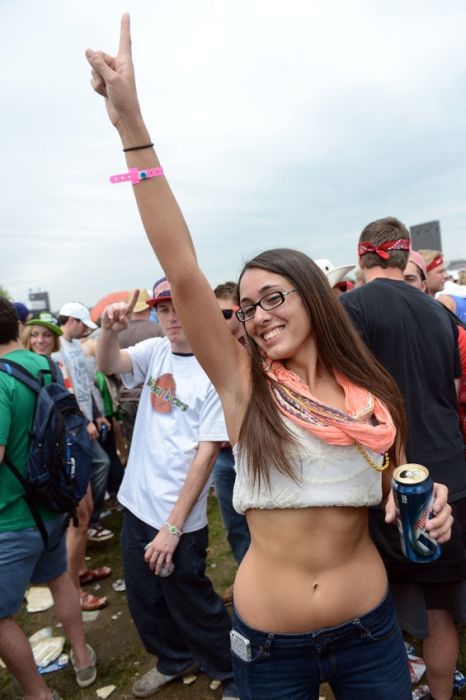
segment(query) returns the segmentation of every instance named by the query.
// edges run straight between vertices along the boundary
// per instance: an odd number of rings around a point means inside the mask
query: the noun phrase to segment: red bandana
[[[358,244],[358,254],[360,257],[366,254],[371,253],[377,254],[382,260],[388,260],[390,256],[387,251],[399,250],[410,251],[410,241],[407,239],[397,239],[399,240],[388,241],[380,245],[376,245],[370,242],[362,242]]]
[[[443,257],[442,255],[438,255],[431,261],[427,267],[428,272],[440,265],[443,264]]]

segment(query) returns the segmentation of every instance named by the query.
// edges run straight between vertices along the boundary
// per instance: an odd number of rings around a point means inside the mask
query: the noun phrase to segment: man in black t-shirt
[[[438,561],[426,564],[414,564],[402,556],[397,530],[385,526],[381,509],[370,512],[371,532],[386,565],[401,627],[418,638],[424,639],[423,652],[431,694],[437,700],[450,698],[458,648],[455,620],[466,621],[466,543],[463,534],[466,529],[466,471],[463,441],[459,425],[455,379],[461,375],[456,325],[438,302],[405,282],[403,276],[409,253],[409,230],[396,219],[390,217],[369,224],[360,235],[358,250],[361,265],[366,277],[366,285],[342,296],[341,300],[359,333],[379,361],[395,379],[404,398],[408,421],[407,461],[427,466],[434,481],[445,483],[449,488],[449,498],[455,518],[451,541],[443,546],[443,554]]]

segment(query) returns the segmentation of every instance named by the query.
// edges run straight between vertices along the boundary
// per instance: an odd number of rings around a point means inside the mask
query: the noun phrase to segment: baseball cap
[[[21,322],[25,322],[30,314],[31,314],[31,312],[28,307],[24,304],[20,302],[13,302],[13,306],[15,307],[17,314],[18,318]]]
[[[38,325],[46,328],[51,331],[57,336],[62,336],[63,332],[57,324],[56,320],[50,313],[46,312],[41,312],[38,318],[32,319],[24,324],[27,326],[31,326]]]
[[[64,304],[61,308],[59,312],[59,316],[73,317],[81,321],[89,328],[93,330],[97,329],[99,327],[91,319],[88,309],[83,305],[77,302],[70,302]]]
[[[170,286],[169,282],[165,276],[154,283],[152,293],[152,297],[147,300],[146,304],[152,307],[156,306],[159,302],[164,301],[171,301],[172,299]]]
[[[317,259],[314,261],[318,266],[325,274],[331,287],[334,287],[337,283],[342,282],[344,278],[350,271],[354,269],[355,265],[344,266],[336,267],[332,264],[330,260],[326,259]]]

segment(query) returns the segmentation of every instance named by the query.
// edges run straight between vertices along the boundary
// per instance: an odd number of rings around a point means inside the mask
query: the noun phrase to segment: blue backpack
[[[39,371],[39,381],[25,368],[9,359],[0,359],[0,370],[26,385],[37,394],[34,418],[30,435],[30,449],[25,477],[5,455],[4,462],[23,486],[25,492],[23,496],[29,507],[48,550],[48,538],[46,529],[38,508],[38,505],[56,513],[67,513],[77,527],[76,507],[85,494],[88,486],[92,460],[91,446],[87,430],[87,421],[80,409],[74,395],[58,382],[56,365],[47,357],[49,369]],[[50,383],[45,383],[45,375],[51,375]]]

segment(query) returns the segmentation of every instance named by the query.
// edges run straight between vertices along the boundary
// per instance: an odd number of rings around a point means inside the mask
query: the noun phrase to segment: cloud
[[[87,46],[113,51],[117,45],[119,16],[126,9],[132,12],[133,46],[141,102],[157,150],[192,231],[205,272],[213,284],[236,275],[244,259],[264,248],[290,245],[340,264],[353,261],[356,236],[369,220],[393,213],[410,224],[440,218],[446,256],[464,257],[466,139],[464,82],[466,61],[463,49],[464,3],[453,0],[449,3],[354,0],[267,2],[255,0],[148,3],[114,0],[71,4],[54,1],[17,0],[0,4],[0,21],[6,30],[0,49],[4,164],[0,177],[4,203],[1,212],[1,283],[24,301],[29,287],[48,289],[55,307],[72,297],[90,305],[108,291],[150,284],[161,272],[142,231],[130,188],[109,185],[108,175],[125,169],[118,139],[106,117],[102,101],[89,89],[89,71],[83,53]]]

